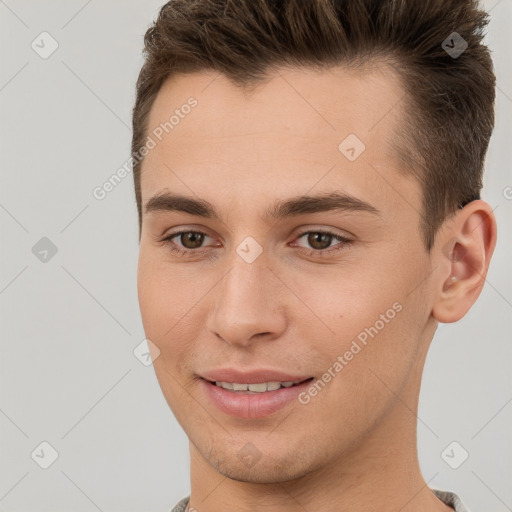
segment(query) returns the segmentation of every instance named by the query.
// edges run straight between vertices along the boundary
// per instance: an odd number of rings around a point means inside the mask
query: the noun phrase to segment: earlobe
[[[491,207],[485,202],[481,200],[476,200],[467,205],[450,220],[450,226],[436,242],[437,248],[437,266],[439,270],[438,275],[436,300],[433,306],[432,313],[436,320],[443,323],[452,323],[462,318],[476,301],[483,287],[496,241],[496,222]]]

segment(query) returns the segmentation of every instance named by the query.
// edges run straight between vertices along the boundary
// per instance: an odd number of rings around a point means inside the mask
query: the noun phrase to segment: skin
[[[153,364],[164,397],[190,440],[191,474],[191,508],[200,512],[253,511],[431,511],[452,510],[435,497],[420,473],[416,444],[417,405],[424,361],[438,322],[453,322],[465,315],[481,291],[496,239],[496,225],[490,206],[482,200],[472,202],[443,223],[430,254],[426,252],[420,227],[421,191],[419,184],[400,171],[389,142],[401,120],[403,88],[391,69],[384,65],[355,70],[339,67],[321,72],[304,68],[283,68],[250,93],[235,87],[225,76],[208,71],[175,76],[165,82],[152,108],[148,127],[156,127],[192,95],[199,103],[147,156],[142,167],[142,205],[156,194],[167,191],[209,201],[219,211],[220,221],[174,211],[154,211],[143,215],[138,272],[138,294],[145,334],[160,351]],[[319,378],[346,351],[360,332],[371,326],[397,302],[403,309],[307,404],[294,403],[262,419],[239,419],[220,412],[204,393],[198,375],[207,370],[228,366],[242,369],[262,367]],[[311,213],[279,219],[266,219],[264,213],[276,200],[331,191],[345,192],[373,205],[381,213],[335,211]],[[159,241],[169,234],[187,230],[207,233],[197,255],[179,255]],[[337,147],[351,132],[365,142],[366,150],[351,163]],[[250,265],[236,253],[237,246],[250,235],[262,246],[263,253]],[[332,238],[314,246],[303,232],[314,233],[317,228],[353,239],[350,245]],[[236,454],[249,442],[260,456],[255,465],[246,465]],[[198,247],[178,236],[172,239],[177,249]],[[308,251],[332,249],[321,256]]]

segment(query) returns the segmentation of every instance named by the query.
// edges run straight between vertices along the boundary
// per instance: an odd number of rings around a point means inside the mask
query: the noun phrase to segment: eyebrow
[[[287,217],[315,213],[333,211],[356,212],[365,212],[380,216],[380,211],[371,204],[346,193],[329,192],[321,194],[299,196],[284,200],[276,200],[271,208],[266,211],[266,218],[282,219]],[[157,194],[148,200],[144,208],[144,213],[157,212],[181,212],[201,217],[217,220],[221,220],[221,217],[213,205],[205,200],[167,192]]]

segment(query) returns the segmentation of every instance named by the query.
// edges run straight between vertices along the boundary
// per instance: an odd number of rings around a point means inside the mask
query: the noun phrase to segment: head
[[[138,277],[139,300],[146,335],[160,352],[153,364],[166,399],[199,454],[216,470],[235,479],[258,482],[295,478],[345,457],[372,438],[376,444],[400,424],[413,430],[416,418],[399,403],[416,404],[424,359],[438,322],[453,322],[464,316],[479,295],[495,243],[495,222],[490,207],[480,199],[484,159],[493,127],[494,77],[489,52],[481,42],[488,17],[470,0],[399,1],[273,0],[175,0],[166,4],[145,37],[145,61],[138,80],[133,119],[133,171],[139,219],[140,251]],[[206,376],[221,366],[248,370],[266,368],[313,379],[300,400],[264,417],[235,418],[213,406],[204,390]],[[249,441],[259,454],[257,464],[245,465],[240,454]],[[463,40],[468,47],[456,57],[448,51]]]

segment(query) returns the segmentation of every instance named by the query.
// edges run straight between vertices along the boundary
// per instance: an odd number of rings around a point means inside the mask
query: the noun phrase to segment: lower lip
[[[201,379],[202,385],[211,401],[223,412],[229,415],[247,419],[260,418],[271,414],[283,408],[290,403],[297,399],[298,395],[306,389],[311,384],[311,379],[297,385],[289,387],[283,387],[276,390],[252,394],[227,390],[219,386],[204,379]]]

